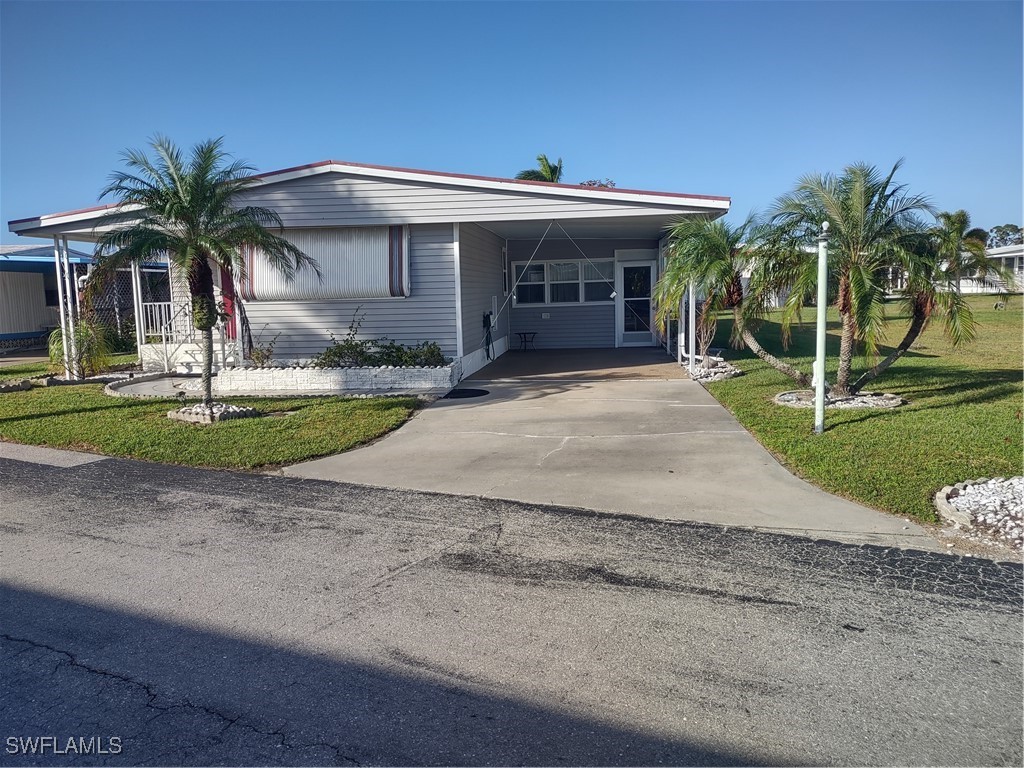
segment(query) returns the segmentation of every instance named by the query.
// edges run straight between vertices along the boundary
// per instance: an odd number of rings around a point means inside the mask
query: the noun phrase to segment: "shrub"
[[[73,371],[80,375],[90,376],[105,370],[110,366],[112,353],[109,338],[110,333],[106,327],[83,316],[76,321],[73,338],[77,355],[70,361]],[[51,364],[55,368],[63,368],[63,330],[57,327],[51,334],[48,341],[48,351]]]
[[[436,342],[428,341],[409,346],[392,341],[384,337],[375,340],[356,338],[363,320],[359,313],[361,307],[356,309],[346,335],[343,339],[339,340],[331,333],[331,345],[311,361],[315,367],[371,367],[375,366],[420,367],[443,366],[451,361],[443,355],[440,347]]]
[[[332,336],[332,344],[310,362],[316,367],[372,367],[377,366],[418,367],[441,366],[448,364],[450,360],[444,356],[439,345],[435,342],[422,342],[416,345],[407,346],[384,338],[376,340],[362,340],[347,338],[338,341]]]

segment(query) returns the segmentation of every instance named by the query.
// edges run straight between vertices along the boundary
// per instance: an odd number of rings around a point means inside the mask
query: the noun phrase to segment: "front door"
[[[654,332],[654,311],[652,297],[656,262],[624,262],[617,264],[616,277],[616,346],[622,347],[637,346],[652,346],[657,343]]]

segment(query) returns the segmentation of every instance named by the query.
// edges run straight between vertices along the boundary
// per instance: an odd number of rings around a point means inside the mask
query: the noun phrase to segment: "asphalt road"
[[[289,478],[200,471],[114,460],[58,467],[0,459],[0,670],[0,763],[7,765],[392,764],[692,765],[697,764],[1020,765],[1022,760],[1022,567],[940,554],[847,545],[698,524],[665,522],[488,500],[376,489]],[[108,754],[18,754],[18,737],[52,736],[65,753],[68,737],[95,738]]]

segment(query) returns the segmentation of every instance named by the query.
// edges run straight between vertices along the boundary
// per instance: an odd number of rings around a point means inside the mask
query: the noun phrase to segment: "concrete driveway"
[[[286,468],[286,475],[388,487],[562,505],[673,520],[696,521],[790,532],[837,540],[937,549],[935,539],[920,526],[828,494],[788,473],[701,385],[681,377],[681,370],[660,354],[646,349],[579,353],[510,353],[461,386],[487,390],[487,395],[475,398],[442,400],[423,410],[404,427],[368,447]]]

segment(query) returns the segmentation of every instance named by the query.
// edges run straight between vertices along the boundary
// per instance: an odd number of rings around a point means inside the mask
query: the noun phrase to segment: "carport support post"
[[[67,311],[67,332],[65,336],[65,348],[70,348],[70,374],[68,378],[79,379],[78,353],[75,326],[75,318],[77,303],[77,281],[72,272],[67,238],[63,237],[61,246],[62,260],[64,271],[64,282]]]
[[[827,257],[828,229],[829,225],[826,220],[822,225],[821,232],[818,238],[818,267],[816,356],[814,370],[815,400],[815,419],[814,432],[821,435],[824,431],[825,389],[826,322],[827,304]]]
[[[137,343],[137,352],[140,363],[142,360],[142,346],[145,341],[145,327],[142,304],[141,272],[139,264],[133,261],[131,265],[130,270],[132,289],[133,313],[135,324],[135,328]]]
[[[681,296],[678,309],[677,332],[677,363],[681,368],[683,358],[684,336],[684,326],[683,321],[685,309],[685,302]]]
[[[63,359],[66,378],[70,379],[71,375],[68,342],[63,283],[63,271],[60,250],[59,238],[54,235],[54,248],[55,272],[58,296],[58,306],[60,319]]]
[[[688,338],[687,347],[689,354],[689,360],[688,371],[692,378],[695,372],[696,338],[696,308],[695,285],[692,280],[689,287],[688,328]]]

